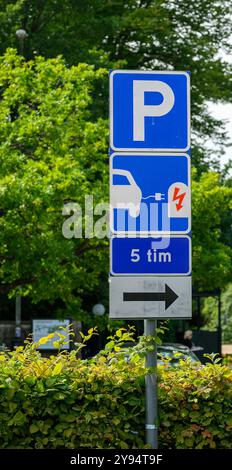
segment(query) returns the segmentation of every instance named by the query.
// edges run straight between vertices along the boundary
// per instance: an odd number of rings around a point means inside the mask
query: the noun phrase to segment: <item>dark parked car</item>
[[[181,344],[173,343],[165,343],[157,346],[157,359],[158,365],[164,365],[171,366],[175,367],[179,365],[181,360],[187,359],[194,363],[202,364],[201,362],[194,352],[194,350],[190,350],[187,346]],[[139,343],[126,342],[123,347],[121,351],[123,351],[126,362],[130,360],[130,352],[131,348],[135,347]],[[110,359],[109,363],[116,362],[117,353],[114,358]],[[200,349],[197,347],[193,349]]]
[[[194,349],[190,350],[188,347],[181,344],[171,343],[162,343],[164,344],[158,346],[157,348],[158,364],[166,364],[166,363],[172,366],[178,366],[181,360],[185,359],[189,359],[191,362],[200,363],[199,359],[194,352],[194,350],[198,350],[198,348]]]

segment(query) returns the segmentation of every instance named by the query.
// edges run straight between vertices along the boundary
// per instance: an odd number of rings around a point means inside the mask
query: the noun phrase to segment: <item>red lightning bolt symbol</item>
[[[186,194],[186,192],[185,192],[181,194],[179,194],[180,188],[176,187],[175,186],[173,197],[173,201],[176,201],[177,199],[178,203],[176,204],[176,208],[178,212],[183,206],[182,203],[184,198]]]

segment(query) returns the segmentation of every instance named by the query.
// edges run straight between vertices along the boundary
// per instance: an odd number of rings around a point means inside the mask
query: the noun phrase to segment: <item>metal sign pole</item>
[[[15,301],[15,337],[17,338],[21,338],[21,296],[19,295],[17,295]]]
[[[150,445],[152,449],[158,449],[158,429],[157,424],[158,412],[157,414],[158,409],[157,402],[158,402],[157,391],[157,348],[155,341],[154,343],[154,349],[147,352],[146,361],[146,367],[154,367],[155,369],[153,373],[147,374],[145,379],[146,395],[146,421],[145,425],[146,433],[146,443]],[[154,336],[156,332],[157,324],[157,320],[144,320],[144,332],[145,336]]]

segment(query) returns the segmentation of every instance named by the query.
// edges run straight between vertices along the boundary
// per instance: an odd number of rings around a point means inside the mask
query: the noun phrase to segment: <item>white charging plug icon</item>
[[[156,201],[161,201],[165,199],[165,194],[161,193],[155,193],[155,195],[154,196]]]

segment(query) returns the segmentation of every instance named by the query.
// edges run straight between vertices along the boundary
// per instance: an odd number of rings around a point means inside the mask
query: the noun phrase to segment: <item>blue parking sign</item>
[[[187,72],[136,71],[116,70],[111,72],[110,77],[110,145],[113,150],[128,151],[132,150],[143,151],[170,151],[186,152],[190,146],[190,78]]]

